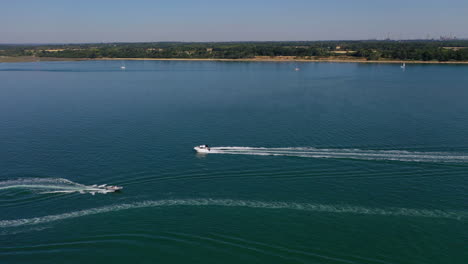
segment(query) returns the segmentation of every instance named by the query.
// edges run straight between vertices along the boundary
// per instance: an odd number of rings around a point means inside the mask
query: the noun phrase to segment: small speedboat
[[[106,185],[108,184],[96,185],[97,184],[93,185],[90,187],[102,190],[110,191],[114,192],[119,191],[123,189],[124,188],[120,186]]]
[[[209,153],[210,151],[210,147],[207,145],[200,145],[195,147],[194,146],[194,150],[198,152],[199,153]]]
[[[107,190],[117,192],[115,191],[119,191],[123,189],[123,187],[119,186],[114,186],[110,185],[112,186],[105,186],[104,188]]]

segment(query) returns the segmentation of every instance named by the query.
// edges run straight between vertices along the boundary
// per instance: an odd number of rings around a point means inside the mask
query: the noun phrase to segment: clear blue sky
[[[259,40],[320,40],[385,38],[389,33],[391,38],[424,38],[428,35],[435,37],[452,33],[459,37],[468,37],[468,0],[292,0],[200,0],[196,1],[182,0],[73,0],[5,0],[0,3],[0,43],[62,43],[66,42],[163,41],[236,41]]]

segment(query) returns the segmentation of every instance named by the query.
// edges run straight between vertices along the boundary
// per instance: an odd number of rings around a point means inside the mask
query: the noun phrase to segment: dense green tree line
[[[468,61],[468,40],[436,41],[420,41],[341,41],[263,42],[188,43],[182,42],[132,43],[71,44],[55,45],[0,45],[0,56],[28,56],[74,58],[207,58],[222,58],[231,59],[252,58],[258,56],[291,56],[301,58],[318,57],[341,56],[360,58],[365,58],[369,60],[390,59],[400,60],[447,61]]]

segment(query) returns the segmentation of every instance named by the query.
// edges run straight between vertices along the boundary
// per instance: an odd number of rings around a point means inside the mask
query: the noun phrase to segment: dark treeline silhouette
[[[427,40],[397,41],[372,41],[329,41],[275,42],[213,42],[199,43],[177,42],[131,43],[70,44],[30,45],[0,45],[0,56],[27,56],[69,58],[202,58],[225,59],[241,59],[254,58],[258,56],[290,56],[304,59],[326,57],[364,58],[370,60],[406,60],[429,61],[468,61],[468,40],[434,41]]]

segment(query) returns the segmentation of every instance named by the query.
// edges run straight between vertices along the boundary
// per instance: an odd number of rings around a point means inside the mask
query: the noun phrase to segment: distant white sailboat
[[[125,64],[124,63],[123,61],[122,64],[120,68],[120,69],[125,70],[126,68]]]
[[[400,69],[405,69],[406,68],[406,64],[404,62],[400,67],[402,68]]]

